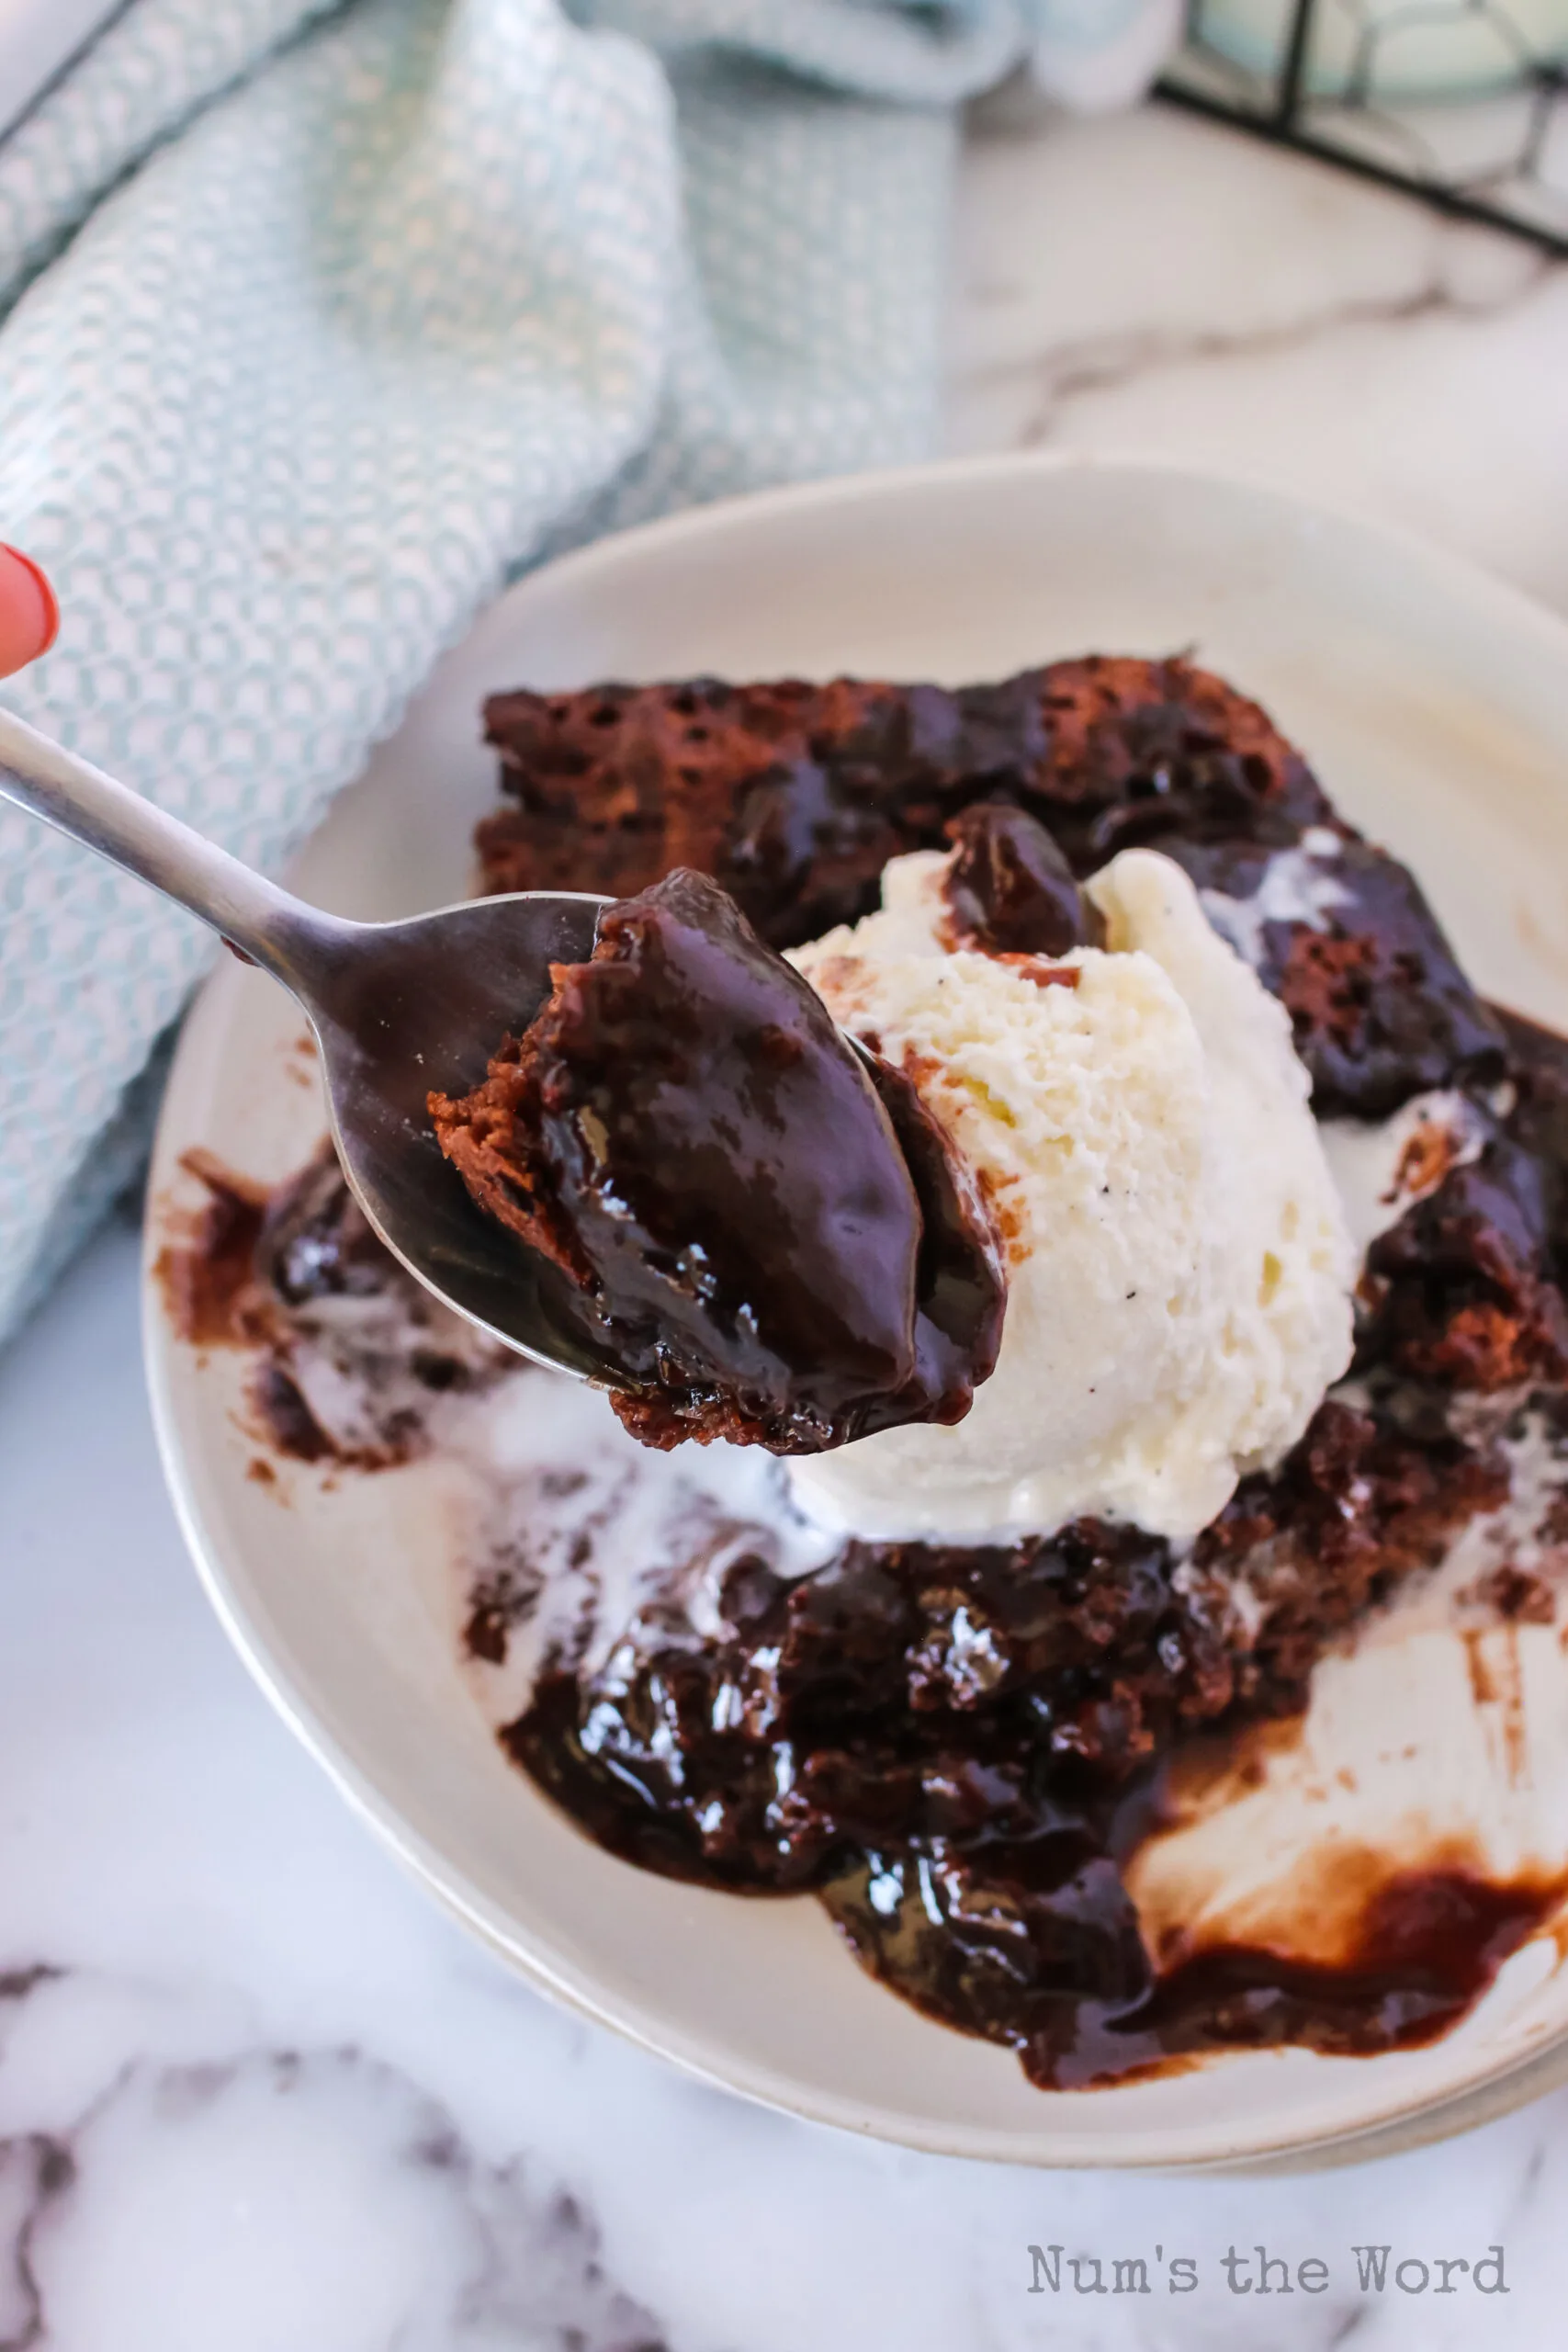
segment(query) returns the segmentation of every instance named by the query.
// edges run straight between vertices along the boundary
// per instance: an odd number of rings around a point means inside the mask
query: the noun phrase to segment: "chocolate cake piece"
[[[1123,846],[1164,844],[1168,839],[1247,841],[1268,848],[1289,847],[1307,827],[1337,822],[1331,805],[1303,759],[1258,706],[1220,678],[1182,658],[1157,661],[1093,655],[1052,664],[1036,673],[1048,744],[1045,760],[1023,797],[1047,825],[1080,875],[1092,872]]]
[[[502,752],[502,807],[478,834],[487,888],[593,888],[624,896],[681,864],[716,876],[771,945],[792,946],[873,910],[887,859],[913,849],[944,846],[970,808],[1011,805],[1043,828],[1056,854],[1081,878],[1133,843],[1163,847],[1207,888],[1245,907],[1262,888],[1270,859],[1318,827],[1333,845],[1332,905],[1315,923],[1258,918],[1259,976],[1289,1006],[1320,1114],[1381,1118],[1418,1091],[1497,1077],[1505,1058],[1500,1030],[1464,978],[1409,871],[1342,824],[1303,759],[1257,705],[1189,662],[1092,656],[1022,673],[1000,684],[953,690],[843,680],[732,685],[713,679],[547,696],[517,691],[486,704],[486,735]],[[959,835],[967,876],[957,886],[972,892],[979,872],[977,837]]]
[[[1472,989],[1414,876],[1397,860],[1339,827],[1315,828],[1286,852],[1266,850],[1254,842],[1170,839],[1159,844],[1194,880],[1212,922],[1291,1012],[1297,1050],[1313,1080],[1313,1107],[1318,1117],[1384,1118],[1418,1092],[1450,1087],[1487,1089],[1503,1076],[1507,1046],[1499,1019]]]
[[[1371,1412],[1327,1400],[1279,1471],[1244,1478],[1226,1508],[1199,1539],[1192,1556],[1195,1580],[1246,1578],[1258,1617],[1251,1639],[1233,1661],[1234,1699],[1251,1713],[1279,1715],[1301,1705],[1312,1668],[1330,1639],[1412,1573],[1436,1566],[1456,1531],[1475,1514],[1498,1507],[1508,1492],[1508,1474],[1498,1456],[1452,1435],[1438,1414],[1416,1412],[1416,1427],[1403,1427],[1398,1408],[1411,1413],[1418,1399],[1388,1398]]]
[[[1505,1072],[1506,1046],[1502,1027],[1468,981],[1415,878],[1397,860],[1360,841],[1345,841],[1328,868],[1339,897],[1314,923],[1267,923],[1259,975],[1291,1012],[1298,1050],[1314,1080],[1314,1107],[1319,1116],[1382,1117],[1427,1089],[1494,1084]]]
[[[1371,1245],[1362,1285],[1371,1308],[1357,1350],[1361,1363],[1389,1363],[1404,1375],[1461,1390],[1492,1392],[1568,1377],[1568,1310],[1551,1275],[1548,1190],[1540,1163],[1517,1144],[1499,1136],[1472,1163],[1451,1170],[1440,1185]]]
[[[736,685],[707,678],[642,688],[617,684],[552,696],[521,691],[490,697],[485,735],[500,750],[503,807],[480,825],[478,840],[488,889],[593,888],[619,897],[643,888],[679,864],[716,876],[771,945],[793,946],[873,909],[886,860],[908,849],[943,846],[947,820],[977,800],[1009,800],[1045,823],[1079,875],[1091,871],[1121,846],[1176,832],[1288,844],[1306,824],[1330,821],[1329,806],[1303,762],[1255,705],[1190,662],[1088,657],[963,690],[838,679],[818,686],[797,680]]]
[[[479,1206],[562,1268],[577,1287],[584,1320],[627,1377],[611,1401],[633,1434],[656,1446],[721,1437],[784,1453],[810,1453],[901,1421],[961,1419],[999,1347],[1004,1286],[985,1213],[906,1079],[880,1066],[874,1080],[807,983],[762,944],[716,883],[683,870],[604,913],[590,963],[553,968],[553,995],[521,1039],[507,1042],[470,1096],[430,1098],[438,1140]]]
[[[840,679],[818,686],[796,680],[736,685],[708,678],[643,687],[611,684],[581,694],[543,696],[523,691],[491,697],[485,707],[486,738],[499,748],[504,808],[479,826],[479,843],[488,889],[578,887],[588,869],[609,894],[628,895],[680,865],[715,875],[772,946],[795,945],[871,909],[884,864],[908,847],[941,844],[945,816],[988,783],[1022,791],[1043,746],[1043,724],[1032,673],[1021,680],[961,692]]]
[[[1506,1043],[1509,1080],[1514,1097],[1506,1117],[1506,1131],[1540,1170],[1546,1220],[1550,1271],[1560,1286],[1568,1273],[1568,1040],[1522,1015],[1493,1007]]]

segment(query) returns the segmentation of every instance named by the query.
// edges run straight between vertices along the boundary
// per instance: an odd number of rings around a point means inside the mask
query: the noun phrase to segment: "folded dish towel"
[[[7,703],[260,866],[276,867],[483,602],[540,550],[691,499],[922,453],[932,426],[955,107],[1032,51],[1041,74],[1075,102],[1109,101],[1156,63],[1175,0],[134,0],[0,145],[0,530],[53,573],[64,613],[56,650],[3,689]],[[144,1128],[147,1058],[212,955],[211,938],[187,917],[0,802],[0,1337],[12,1329],[133,1168]]]

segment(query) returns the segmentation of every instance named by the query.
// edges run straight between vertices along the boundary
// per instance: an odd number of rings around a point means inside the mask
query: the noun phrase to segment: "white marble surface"
[[[1320,499],[1376,512],[1461,549],[1547,601],[1568,607],[1568,272],[1519,241],[1442,220],[1415,202],[1163,107],[1101,122],[1047,121],[1028,99],[1010,91],[987,107],[987,133],[972,144],[962,201],[950,444],[960,450],[1013,445],[1132,450],[1244,471]]]
[[[0,2348],[78,2352],[1009,2352],[1047,2343],[1073,2347],[1530,2347],[1558,2343],[1567,2282],[1568,2095],[1446,2146],[1351,2171],[1264,2182],[1035,2176],[941,2162],[828,2134],[743,2106],[551,2009],[472,1946],[401,1879],[252,1688],[200,1597],[163,1491],[140,1384],[132,1235],[107,1233],[0,1368]],[[956,294],[953,445],[1134,446],[1243,467],[1413,523],[1568,607],[1568,272],[1174,116],[1057,127],[1010,102],[992,107],[967,164]],[[1371,2241],[1431,2262],[1505,2246],[1507,2294],[1359,2292],[1351,2246]],[[1089,2257],[1149,2259],[1155,2294],[1031,2294],[1031,2243]],[[1327,2287],[1258,2302],[1228,2288],[1223,2257],[1265,2245],[1294,2265],[1321,2258]],[[1198,2264],[1194,2292],[1164,2292],[1176,2256]]]

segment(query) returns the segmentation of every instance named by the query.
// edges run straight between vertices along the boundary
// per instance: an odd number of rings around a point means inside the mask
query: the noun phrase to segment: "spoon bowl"
[[[603,899],[567,893],[520,893],[456,905],[394,924],[338,926],[327,983],[301,999],[318,1045],[333,1142],[349,1184],[379,1239],[423,1285],[490,1335],[543,1364],[616,1385],[623,1376],[572,1316],[573,1287],[556,1266],[480,1210],[439,1149],[425,1104],[431,1090],[461,1096],[479,1082],[502,1035],[524,1029],[550,992],[549,965],[588,959]]]
[[[604,899],[576,893],[519,893],[466,902],[395,923],[361,923],[330,916],[285,892],[156,806],[0,709],[0,793],[186,907],[291,991],[307,1015],[319,1049],[333,1140],[347,1180],[375,1232],[409,1272],[444,1302],[499,1340],[544,1365],[615,1385],[624,1375],[572,1315],[573,1287],[556,1267],[480,1211],[440,1151],[425,1104],[432,1090],[460,1096],[479,1082],[501,1039],[527,1026],[549,993],[551,963],[586,960]]]

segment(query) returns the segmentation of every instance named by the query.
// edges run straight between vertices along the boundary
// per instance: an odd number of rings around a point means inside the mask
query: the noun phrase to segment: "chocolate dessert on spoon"
[[[601,922],[606,901],[576,892],[528,892],[466,903],[397,923],[351,922],[306,905],[102,772],[0,710],[0,792],[193,911],[297,996],[318,1041],[333,1134],[348,1182],[378,1237],[422,1283],[471,1321],[534,1360],[610,1385],[627,1423],[658,1443],[716,1433],[798,1453],[908,1419],[960,1418],[997,1357],[1003,1290],[985,1216],[949,1168],[938,1133],[907,1084],[841,1035],[807,985],[757,939],[720,889],[697,876],[678,876]],[[443,1102],[443,1139],[486,1209],[503,1202],[507,1175],[478,1144],[481,1110],[494,1134],[509,1085],[483,1073],[499,1038],[525,1030],[560,973],[576,975],[577,1049],[592,1039],[626,1117],[615,1130],[618,1177],[642,1176],[646,1204],[629,1213],[604,1182],[584,1174],[577,1211],[597,1227],[598,1246],[570,1239],[561,1209],[485,1215],[441,1157],[428,1105]],[[537,1048],[511,1091],[548,1080]],[[556,1007],[557,1056],[571,1020]]]
[[[761,941],[716,882],[680,867],[648,891],[603,911],[592,959],[553,967],[551,998],[521,1039],[508,1040],[468,1098],[430,1097],[438,1140],[480,1207],[572,1280],[584,1319],[629,1379],[612,1397],[620,1419],[647,1443],[721,1438],[787,1453],[812,1453],[900,1422],[958,1420],[997,1359],[1005,1295],[999,1253],[985,1203],[902,1072],[847,1041],[811,987]]]

